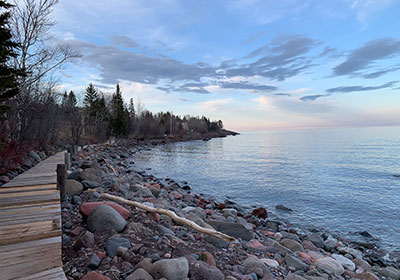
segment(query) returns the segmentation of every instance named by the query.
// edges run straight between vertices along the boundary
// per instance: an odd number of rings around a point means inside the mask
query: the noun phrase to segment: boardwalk
[[[0,276],[1,280],[22,279],[41,279],[45,280],[56,279],[67,280],[62,269],[61,252],[61,221],[60,194],[56,187],[56,165],[64,162],[64,153],[59,153],[39,163],[31,169],[15,178],[0,188]]]

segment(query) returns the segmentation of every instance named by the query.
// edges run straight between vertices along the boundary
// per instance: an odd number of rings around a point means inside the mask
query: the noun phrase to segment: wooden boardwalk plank
[[[64,162],[64,153],[60,153],[41,162],[26,172],[18,176],[0,188],[0,278],[6,280],[34,280],[67,279],[62,269],[61,236],[61,217],[60,194],[56,187],[56,165]]]

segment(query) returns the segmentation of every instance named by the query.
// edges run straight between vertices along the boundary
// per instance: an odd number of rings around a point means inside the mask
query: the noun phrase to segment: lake
[[[227,198],[246,206],[262,205],[271,213],[287,219],[294,224],[325,229],[345,235],[358,231],[367,231],[379,239],[378,244],[391,250],[400,249],[400,179],[393,176],[400,173],[400,127],[381,127],[379,128],[354,128],[295,130],[242,133],[238,136],[201,141],[180,142],[158,146],[135,156],[135,162],[138,168],[152,168],[147,172],[160,177],[169,177],[177,181],[187,181],[194,192],[207,194],[222,201]],[[290,213],[278,212],[275,208],[279,203],[294,210]]]

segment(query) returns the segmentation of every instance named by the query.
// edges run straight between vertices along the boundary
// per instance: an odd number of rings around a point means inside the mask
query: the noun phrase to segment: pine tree
[[[91,82],[87,88],[86,88],[84,100],[83,102],[89,114],[89,116],[93,116],[96,115],[96,106],[99,98],[97,90],[94,87],[92,83]]]
[[[122,95],[119,84],[117,84],[116,88],[116,92],[113,94],[111,102],[111,107],[110,128],[111,130],[114,135],[126,135],[127,132],[126,125],[127,124],[125,111]]]
[[[11,57],[16,57],[16,50],[18,46],[15,42],[12,41],[12,36],[10,31],[7,25],[10,18],[10,12],[5,12],[0,14],[0,121],[6,120],[5,113],[11,109],[5,102],[19,93],[17,78],[23,76],[23,71],[16,69],[10,66],[9,61]],[[0,9],[8,9],[13,6],[4,1],[0,0]]]
[[[75,95],[73,91],[71,90],[69,94],[68,95],[67,101],[67,105],[71,107],[76,107],[77,103],[77,100]]]

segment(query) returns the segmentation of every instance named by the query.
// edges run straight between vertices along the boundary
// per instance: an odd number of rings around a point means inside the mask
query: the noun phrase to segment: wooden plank
[[[34,191],[39,190],[56,189],[56,184],[47,184],[43,185],[32,185],[20,186],[14,187],[0,188],[0,193],[10,193],[15,192]]]
[[[26,172],[18,176],[0,188],[0,278],[6,280],[47,280],[58,279],[63,280],[67,279],[62,269],[61,236],[61,219],[60,194],[56,187],[56,165],[64,162],[64,153],[60,153],[38,164]]]
[[[66,276],[65,276],[64,272],[61,267],[56,267],[58,268],[51,269],[35,274],[20,278],[14,279],[17,280],[67,280]]]
[[[49,202],[59,202],[60,198],[59,194],[60,193],[56,192],[54,193],[49,195],[43,196],[31,196],[27,197],[7,198],[0,198],[0,205],[3,206],[14,206],[28,204],[32,203]]]
[[[0,199],[3,198],[13,198],[31,196],[40,196],[52,194],[58,194],[59,192],[60,191],[53,189],[49,189],[51,190],[37,190],[22,192],[1,193],[0,194]]]
[[[62,235],[61,230],[61,221],[58,216],[57,219],[49,220],[20,224],[9,225],[5,225],[0,227],[0,246],[9,244],[29,241],[58,236]]]
[[[16,244],[12,244],[1,246],[0,247],[0,253],[1,255],[9,251],[19,250],[21,249],[33,247],[38,247],[49,244],[56,243],[61,243],[61,237],[55,237],[51,238],[45,238],[40,240],[25,242],[18,243]],[[0,257],[0,263],[2,259]]]

